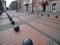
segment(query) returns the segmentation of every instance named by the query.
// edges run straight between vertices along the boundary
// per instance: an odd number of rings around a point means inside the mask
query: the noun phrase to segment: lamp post
[[[32,1],[32,13],[31,14],[34,12],[33,7],[33,0]]]
[[[18,0],[16,3],[16,12],[18,12]]]
[[[19,5],[20,11],[21,9],[21,3],[20,1]]]

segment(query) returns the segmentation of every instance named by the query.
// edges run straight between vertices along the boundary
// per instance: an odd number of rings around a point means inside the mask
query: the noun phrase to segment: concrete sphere
[[[14,25],[14,29],[17,33],[19,31],[20,27],[18,25]]]
[[[14,20],[11,20],[11,23],[12,25],[16,23],[15,22]]]
[[[25,39],[22,44],[23,45],[33,45],[33,43],[31,39]]]

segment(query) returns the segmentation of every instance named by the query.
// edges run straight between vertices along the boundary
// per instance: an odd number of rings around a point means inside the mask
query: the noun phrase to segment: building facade
[[[6,8],[6,1],[5,0],[1,0],[3,9],[5,12]]]
[[[32,11],[32,6],[33,8],[33,10],[36,11],[42,11],[43,9],[41,3],[41,2],[45,2],[48,1],[48,5],[46,5],[46,11],[52,11],[52,7],[53,3],[56,3],[56,6],[55,7],[57,12],[59,12],[60,11],[60,7],[59,4],[60,6],[60,1],[58,0],[32,0],[28,7],[28,10],[31,11]],[[27,0],[16,0],[18,1],[18,5],[19,9],[26,10],[25,1],[27,2]],[[33,6],[32,4],[33,1]],[[20,9],[20,7],[21,7],[21,8]]]
[[[17,1],[14,1],[12,2],[11,3],[9,6],[9,9],[13,10],[17,9],[18,3],[17,5]]]
[[[18,2],[18,9],[20,10],[24,10],[24,0],[17,0]]]

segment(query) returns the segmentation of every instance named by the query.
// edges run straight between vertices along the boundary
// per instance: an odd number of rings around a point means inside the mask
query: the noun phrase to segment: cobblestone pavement
[[[42,13],[36,13],[30,14],[24,11],[25,12],[20,11],[22,12],[10,11],[8,11],[8,13],[13,19],[16,23],[16,25],[19,25],[20,29],[20,31],[19,32],[15,32],[13,29],[13,26],[15,25],[11,25],[11,24],[6,14],[7,13],[3,13],[0,17],[0,45],[22,45],[22,43],[25,38],[29,38],[32,39],[33,43],[33,45],[60,45],[57,43],[60,43],[59,40],[60,42],[60,17],[59,13],[55,13],[55,14],[51,13],[52,14],[49,13],[43,13],[43,17],[41,14]],[[58,18],[55,18],[55,17],[57,14]],[[51,16],[48,17],[47,15],[49,14]]]

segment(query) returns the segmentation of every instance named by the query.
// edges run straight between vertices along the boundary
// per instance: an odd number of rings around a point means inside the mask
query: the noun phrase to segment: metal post
[[[16,3],[16,12],[18,12],[18,0]]]
[[[32,3],[32,14],[34,12],[33,7],[33,0]]]

